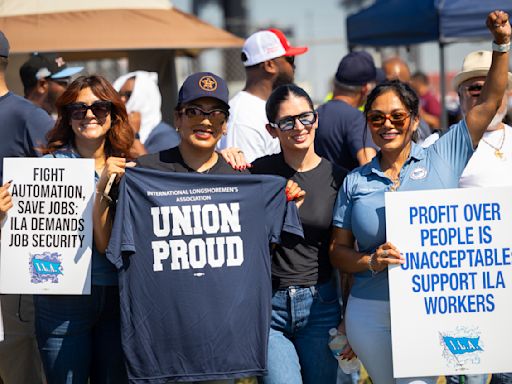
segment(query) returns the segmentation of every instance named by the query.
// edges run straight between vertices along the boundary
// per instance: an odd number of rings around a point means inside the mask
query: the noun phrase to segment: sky
[[[321,102],[330,90],[332,78],[342,57],[348,53],[345,26],[347,12],[340,4],[340,0],[246,0],[249,20],[250,32],[269,26],[291,30],[294,36],[290,40],[292,45],[305,45],[309,46],[309,52],[296,58],[296,81],[308,91],[316,103]],[[460,69],[464,56],[473,50],[482,49],[491,49],[491,43],[490,38],[488,42],[467,44],[469,43],[448,45],[445,51],[447,71],[455,72]],[[418,64],[411,63],[413,71],[417,69],[430,74],[437,74],[439,70],[439,51],[436,42],[418,45]],[[218,26],[222,27],[222,15],[215,5],[211,4],[201,11],[200,17],[206,21]],[[209,70],[222,73],[221,62],[212,58],[219,56],[216,52],[204,53],[201,62],[201,70]],[[192,0],[174,0],[173,4],[178,8],[187,12],[192,12]],[[374,53],[377,66],[380,65],[380,54]],[[241,88],[243,84],[235,84],[232,88]],[[406,49],[402,49],[401,54],[407,55]],[[391,54],[392,48],[386,54]]]

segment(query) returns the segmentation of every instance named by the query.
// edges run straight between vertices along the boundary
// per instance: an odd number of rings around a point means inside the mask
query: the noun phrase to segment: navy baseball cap
[[[25,88],[30,88],[36,85],[38,80],[49,78],[55,80],[68,78],[82,71],[83,67],[68,67],[61,56],[54,53],[42,54],[38,53],[34,53],[27,62],[24,63],[20,68],[20,76]]]
[[[0,56],[4,57],[8,57],[9,56],[9,52],[10,46],[8,41],[3,32],[0,31]]]
[[[347,85],[360,86],[376,80],[377,73],[373,58],[370,54],[364,51],[355,51],[349,53],[343,57],[339,64],[335,77],[338,82]]]
[[[203,97],[209,97],[214,98],[222,102],[229,110],[229,93],[227,85],[224,79],[210,72],[199,72],[188,76],[179,90],[178,101],[178,106]]]

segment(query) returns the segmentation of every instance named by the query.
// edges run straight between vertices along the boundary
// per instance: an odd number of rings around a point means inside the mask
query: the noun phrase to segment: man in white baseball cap
[[[279,141],[271,137],[265,127],[268,122],[265,111],[265,103],[274,88],[282,84],[293,83],[294,79],[295,65],[294,60],[296,56],[307,52],[308,48],[291,46],[282,31],[273,28],[254,33],[246,39],[241,54],[242,63],[244,64],[246,73],[246,83],[244,89],[233,97],[229,102],[231,114],[228,123],[227,135],[219,143],[219,149],[236,147],[243,151],[246,160],[250,162],[259,157],[280,152]]]

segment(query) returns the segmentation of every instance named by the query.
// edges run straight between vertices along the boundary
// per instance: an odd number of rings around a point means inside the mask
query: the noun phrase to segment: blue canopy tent
[[[443,109],[443,119],[442,126],[446,128],[445,102],[445,61],[444,48],[446,44],[465,41],[490,39],[491,35],[484,23],[488,13],[496,9],[504,10],[512,15],[512,0],[377,0],[373,5],[348,17],[346,23],[348,42],[350,50],[355,46],[369,46],[378,47],[416,44],[431,41],[438,41],[440,52],[441,101]]]

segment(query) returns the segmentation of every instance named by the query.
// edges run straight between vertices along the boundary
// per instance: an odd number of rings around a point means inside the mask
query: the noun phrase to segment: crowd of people
[[[510,25],[508,14],[494,10],[485,20],[494,40],[492,50],[469,53],[453,82],[460,99],[462,118],[446,130],[440,128],[440,105],[430,90],[427,75],[418,71],[411,76],[407,63],[399,57],[388,58],[377,69],[371,55],[363,51],[352,52],[343,57],[334,76],[332,98],[316,109],[307,91],[294,84],[295,59],[309,48],[292,46],[280,30],[270,29],[254,33],[246,40],[240,55],[247,75],[244,89],[230,99],[226,81],[212,72],[198,72],[187,77],[179,89],[172,127],[162,120],[157,74],[138,70],[119,77],[112,84],[100,75],[81,75],[82,67],[68,67],[58,55],[34,54],[20,69],[25,98],[10,92],[5,81],[10,46],[6,36],[0,32],[0,158],[0,218],[4,223],[15,203],[9,191],[13,181],[2,180],[2,164],[5,157],[85,158],[94,160],[96,190],[92,212],[91,294],[87,295],[0,295],[4,340],[0,342],[0,384],[164,383],[177,382],[228,384],[249,376],[270,384],[307,384],[352,383],[353,377],[339,373],[338,362],[329,349],[330,329],[346,334],[348,343],[337,359],[360,359],[373,383],[437,383],[438,377],[395,378],[393,372],[388,267],[405,262],[400,250],[386,238],[385,192],[512,185],[505,175],[512,170],[512,128],[503,122],[507,113],[507,90],[512,90],[512,75],[509,71]],[[489,375],[448,376],[451,382],[485,383]],[[510,382],[512,373],[492,374],[493,384]]]

